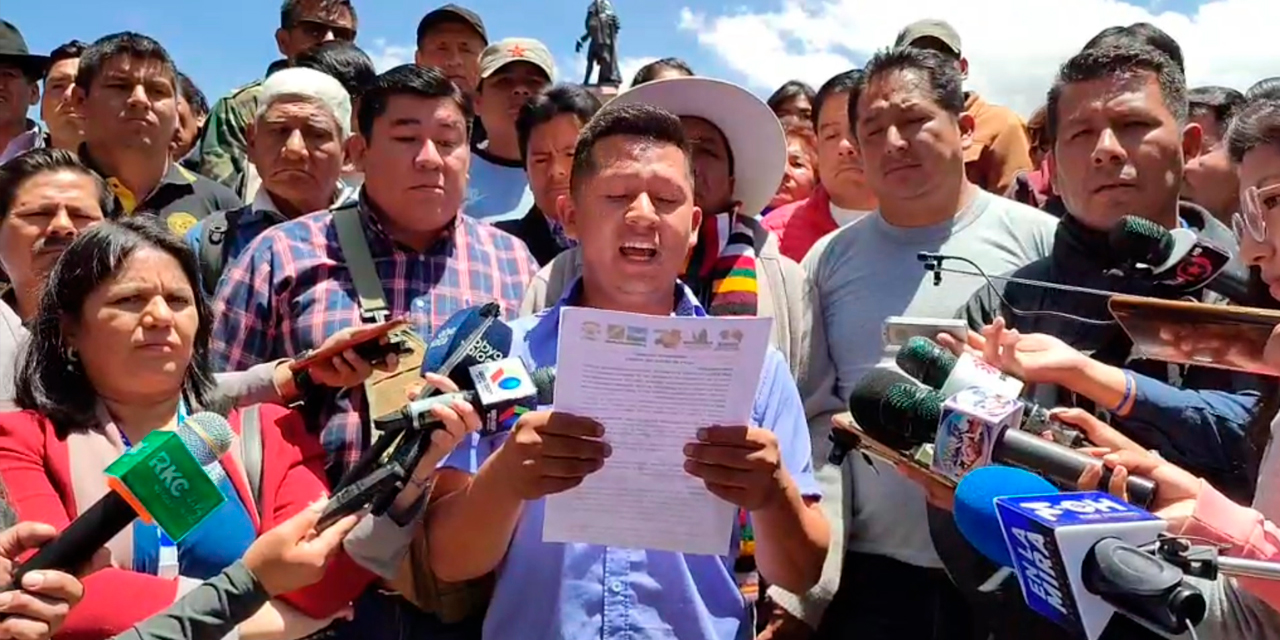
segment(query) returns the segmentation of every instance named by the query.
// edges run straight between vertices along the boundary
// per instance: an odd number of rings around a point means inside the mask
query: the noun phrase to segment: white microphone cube
[[[943,406],[935,441],[935,449],[931,467],[936,472],[958,481],[972,469],[989,464],[994,443],[1005,428],[1017,429],[1025,406],[1014,397],[1000,394],[985,387],[969,387],[949,397]]]
[[[483,406],[492,406],[503,403],[517,401],[536,395],[537,390],[522,360],[517,357],[510,357],[498,360],[479,364],[471,367],[469,371],[475,386],[477,396]]]

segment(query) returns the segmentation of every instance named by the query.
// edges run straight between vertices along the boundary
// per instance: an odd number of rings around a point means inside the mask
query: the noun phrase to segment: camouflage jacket
[[[200,145],[200,173],[232,189],[237,189],[248,162],[246,156],[247,149],[246,132],[249,123],[254,119],[258,108],[262,82],[259,80],[245,86],[220,99],[213,107],[206,123],[204,135]]]

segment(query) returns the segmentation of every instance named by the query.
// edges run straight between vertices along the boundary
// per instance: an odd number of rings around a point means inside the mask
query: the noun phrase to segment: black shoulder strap
[[[255,508],[260,512],[262,501],[261,491],[264,456],[260,417],[260,405],[253,405],[240,411],[241,425],[241,432],[242,460],[249,486],[251,496],[255,503]]]
[[[225,265],[228,245],[225,241],[231,226],[230,211],[219,211],[212,214],[206,219],[201,238],[199,259],[203,287],[211,297],[216,290]]]

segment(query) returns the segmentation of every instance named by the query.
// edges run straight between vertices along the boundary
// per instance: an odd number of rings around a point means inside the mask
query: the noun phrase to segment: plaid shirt
[[[351,274],[344,262],[331,211],[323,211],[272,227],[256,238],[225,272],[214,303],[216,323],[211,336],[215,371],[239,371],[262,362],[292,357],[320,345],[324,339],[342,329],[363,324]],[[392,317],[407,317],[424,340],[455,311],[494,300],[503,306],[507,319],[513,319],[537,266],[527,249],[518,239],[460,214],[432,248],[421,254],[392,241],[362,197],[359,206],[371,252]],[[333,400],[319,412],[325,424],[320,437],[328,453],[331,479],[336,479],[361,457],[367,437],[363,386],[333,394]]]

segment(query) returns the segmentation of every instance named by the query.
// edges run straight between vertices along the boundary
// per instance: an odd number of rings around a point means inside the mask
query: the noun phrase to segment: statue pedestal
[[[586,89],[594,94],[600,99],[602,103],[606,103],[619,94],[621,90],[619,86],[613,85],[602,85],[590,84],[585,86]]]

